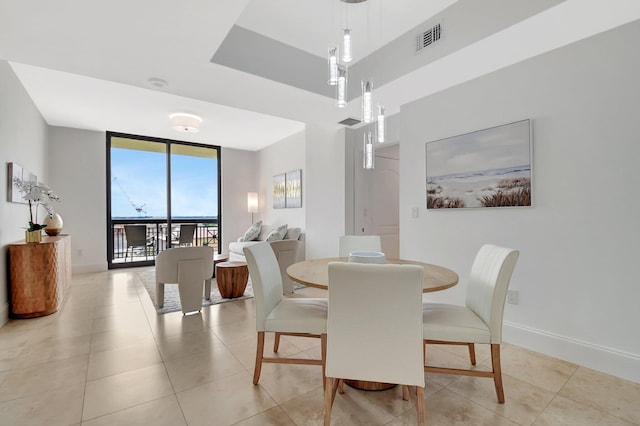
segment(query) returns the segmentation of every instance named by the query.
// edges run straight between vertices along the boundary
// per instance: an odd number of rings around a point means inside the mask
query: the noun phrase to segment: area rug
[[[155,271],[152,269],[139,272],[138,274],[152,301],[156,309],[158,315],[165,314],[171,312],[181,311],[181,307],[179,295],[178,284],[165,284],[164,289],[164,304],[162,308],[157,308],[157,303],[155,283]],[[215,278],[211,282],[211,296],[210,300],[202,299],[202,306],[206,306],[238,300],[246,299],[254,297],[250,279],[242,297],[230,299],[221,297]]]

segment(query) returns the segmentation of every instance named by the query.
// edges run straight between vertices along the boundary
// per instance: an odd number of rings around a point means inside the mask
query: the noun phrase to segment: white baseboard
[[[73,274],[78,274],[96,272],[102,272],[108,270],[108,266],[106,262],[102,263],[96,264],[88,264],[78,265],[76,264],[72,265],[72,270]]]
[[[0,309],[0,327],[4,326],[7,323],[9,319],[9,304],[8,302],[1,306]]]
[[[590,343],[513,323],[505,322],[503,326],[503,341],[567,361],[575,364],[638,383],[640,383],[640,355],[628,353],[619,350]]]

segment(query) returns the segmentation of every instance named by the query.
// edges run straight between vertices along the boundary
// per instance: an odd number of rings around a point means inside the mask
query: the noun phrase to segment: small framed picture
[[[10,162],[8,165],[7,193],[7,201],[17,203],[27,204],[27,201],[22,198],[22,195],[18,189],[14,184],[15,180],[17,179],[21,181],[23,180],[23,169],[19,164]]]
[[[283,174],[275,175],[273,179],[273,208],[275,209],[286,208],[286,176],[283,172]]]
[[[302,190],[301,173],[301,169],[297,169],[286,173],[286,208],[297,208],[302,207]]]

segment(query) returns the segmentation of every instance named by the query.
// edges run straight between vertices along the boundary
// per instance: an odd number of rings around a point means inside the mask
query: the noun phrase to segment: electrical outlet
[[[510,304],[518,304],[518,291],[516,290],[508,290],[507,295],[507,302]]]
[[[412,218],[418,218],[419,216],[419,208],[417,207],[413,207],[412,210],[411,215],[412,213]]]

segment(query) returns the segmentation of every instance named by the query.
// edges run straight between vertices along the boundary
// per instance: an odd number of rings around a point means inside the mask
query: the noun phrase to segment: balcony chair
[[[153,254],[155,251],[155,241],[153,237],[147,237],[147,229],[146,225],[124,225],[125,237],[126,242],[125,263],[131,248],[131,257],[133,262],[134,250],[137,248],[143,248],[145,255],[145,260],[147,259],[149,248]]]
[[[473,263],[467,289],[465,306],[431,303],[423,303],[423,316],[425,352],[427,344],[451,344],[468,346],[471,364],[476,365],[474,344],[489,344],[491,348],[492,371],[458,369],[425,365],[424,372],[464,375],[493,378],[498,401],[503,404],[505,400],[502,381],[500,359],[500,346],[502,339],[503,314],[506,295],[512,273],[519,255],[517,250],[486,244],[481,247]]]
[[[269,243],[264,242],[242,248],[247,262],[255,297],[257,344],[253,383],[258,384],[261,371],[262,363],[283,363],[321,365],[324,384],[324,364],[326,349],[327,306],[327,299],[319,298],[288,298],[283,296],[283,284],[279,264]],[[321,359],[273,357],[264,357],[264,341],[266,332],[275,332],[276,336],[285,335],[321,338]],[[278,351],[279,338],[275,338],[274,353]]]
[[[361,236],[345,235],[340,237],[339,244],[339,257],[348,257],[350,252],[357,251],[372,251],[381,252],[381,240],[380,236],[374,235]]]
[[[331,411],[337,390],[342,388],[341,383],[342,379],[351,380],[403,384],[403,400],[411,398],[417,410],[418,424],[424,425],[424,391],[422,309],[423,267],[415,265],[369,264],[342,262],[331,262],[329,266],[329,288],[324,425],[330,425]]]
[[[197,226],[196,224],[181,224],[179,229],[179,233],[178,238],[172,241],[172,245],[181,247],[182,246],[193,246],[194,237]]]

